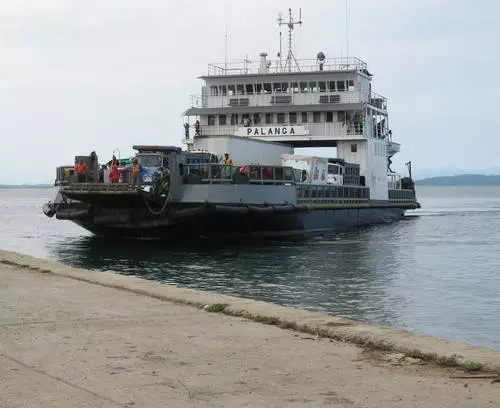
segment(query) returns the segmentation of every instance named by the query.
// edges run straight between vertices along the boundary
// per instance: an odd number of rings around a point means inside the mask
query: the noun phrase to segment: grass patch
[[[462,367],[467,370],[470,371],[478,371],[482,370],[483,366],[483,364],[476,362],[469,362],[462,364]]]
[[[351,326],[354,324],[347,322],[330,322],[325,324],[327,325],[325,326],[334,327]]]
[[[205,310],[208,312],[217,313],[221,313],[230,305],[223,303],[217,303],[207,306],[205,306],[204,309]]]
[[[436,356],[434,360],[433,361],[437,364],[443,366],[450,367],[454,367],[461,366],[461,363],[458,361],[457,356],[453,355],[451,356]]]
[[[52,273],[52,271],[48,269],[44,269],[36,266],[32,266],[28,264],[25,264],[19,263],[5,259],[0,259],[0,264],[19,267],[34,271],[37,271],[43,273]]]
[[[6,259],[2,259],[1,261],[0,259],[0,263],[11,266],[15,266],[20,267],[31,269],[30,265],[26,264],[23,264],[12,261]]]

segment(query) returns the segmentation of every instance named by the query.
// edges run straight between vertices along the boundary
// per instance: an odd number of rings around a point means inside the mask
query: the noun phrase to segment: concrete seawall
[[[109,272],[92,272],[12,252],[0,251],[0,327],[5,328],[0,335],[0,375],[4,385],[0,385],[0,406],[25,406],[22,397],[23,382],[13,374],[18,370],[30,370],[31,376],[45,375],[70,387],[84,402],[68,405],[50,398],[48,403],[33,406],[204,406],[340,406],[344,407],[431,406],[445,407],[494,406],[500,401],[500,384],[490,382],[500,370],[500,352],[465,344],[272,304],[172,286]],[[178,370],[178,378],[186,378],[191,385],[172,379],[154,383],[156,392],[176,394],[170,405],[156,395],[150,402],[145,388],[130,384],[130,395],[120,387],[135,376],[144,377],[144,364],[153,367],[151,376],[167,376],[171,370]],[[134,361],[122,347],[147,347],[151,349]],[[454,377],[475,376],[463,371],[463,367],[482,368],[483,379],[449,379]],[[165,351],[166,344],[183,356],[166,367],[171,351]],[[200,361],[214,360],[216,375],[208,367],[208,374],[200,368]],[[378,394],[367,401],[365,394],[379,386]],[[198,338],[201,329],[200,343],[190,348],[191,339]],[[36,398],[43,390],[32,390],[29,398]],[[340,387],[334,391],[324,389],[328,383]],[[87,405],[85,393],[95,399]],[[117,337],[128,340],[117,345]],[[209,397],[205,387],[214,388]],[[247,370],[249,364],[254,366],[255,372]],[[228,361],[219,368],[217,361]],[[257,383],[249,386],[248,377]],[[204,375],[212,375],[207,384]],[[352,381],[359,385],[351,390]],[[110,364],[115,357],[120,363]],[[277,388],[268,387],[274,381]]]
[[[478,363],[486,370],[500,373],[500,351],[474,346],[464,343],[414,333],[385,326],[374,325],[309,311],[215,293],[182,288],[109,272],[92,273],[84,269],[74,268],[58,263],[8,251],[0,251],[0,262],[5,262],[91,283],[119,289],[167,301],[204,308],[223,313],[299,331],[386,350],[393,350],[412,356],[416,356],[450,365],[455,361],[459,364]]]

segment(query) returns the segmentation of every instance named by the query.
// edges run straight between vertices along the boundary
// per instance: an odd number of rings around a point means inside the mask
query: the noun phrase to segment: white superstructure
[[[202,76],[203,83],[201,95],[193,98],[191,106],[185,113],[191,126],[196,119],[200,125],[193,140],[187,140],[189,146],[208,148],[209,138],[213,136],[230,136],[278,143],[294,147],[337,147],[337,156],[347,162],[358,164],[372,200],[388,200],[388,159],[399,151],[399,144],[393,142],[389,124],[386,98],[372,91],[372,77],[365,62],[357,58],[332,58],[319,51],[315,60],[296,60],[291,51],[291,42],[286,60],[270,61],[264,51],[258,60],[239,63],[210,64],[207,75]],[[294,23],[290,13],[288,25]],[[291,153],[287,147],[282,153]]]

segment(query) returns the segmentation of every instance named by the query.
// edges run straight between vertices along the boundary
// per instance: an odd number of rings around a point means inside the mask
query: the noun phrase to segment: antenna
[[[283,14],[280,12],[279,11],[277,21],[280,28],[279,37],[279,51],[277,55],[278,57],[278,63],[277,61],[278,68],[276,68],[282,71],[283,71],[282,60],[282,37],[281,24],[283,20]]]
[[[349,64],[349,0],[345,0],[345,15],[346,21],[345,25],[346,33],[346,63]]]
[[[247,54],[244,60],[243,59],[244,65],[244,73],[247,74],[248,72],[248,68],[247,64],[251,64],[249,63],[253,62],[248,59],[248,55]]]
[[[225,10],[225,63],[224,61],[225,74],[227,74],[227,56],[228,40],[227,21],[227,10]]]
[[[292,15],[291,7],[289,10],[288,22],[283,20],[282,14],[279,14],[278,19],[278,24],[280,27],[284,25],[288,26],[288,50],[284,68],[285,71],[288,68],[289,73],[292,71],[292,64],[294,63],[298,71],[300,71],[297,61],[293,53],[293,31],[295,25],[302,25],[301,14],[301,9],[299,9],[299,20],[295,21]],[[281,47],[281,30],[280,32],[280,49]],[[280,61],[281,59],[281,51],[280,53]]]

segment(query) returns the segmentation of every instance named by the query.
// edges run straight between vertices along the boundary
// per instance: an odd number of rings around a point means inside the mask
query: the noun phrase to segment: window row
[[[210,96],[216,96],[251,95],[258,94],[285,93],[301,93],[324,92],[341,92],[354,90],[354,80],[337,80],[335,81],[319,81],[297,82],[283,82],[263,83],[247,84],[225,85],[214,85],[210,86]]]
[[[279,113],[268,113],[217,115],[207,115],[207,126],[224,125],[238,125],[249,126],[265,124],[290,124],[290,125],[307,123],[338,122],[345,124],[351,123],[362,124],[360,117],[355,115],[353,116],[344,111],[328,111],[324,112],[301,112]]]

